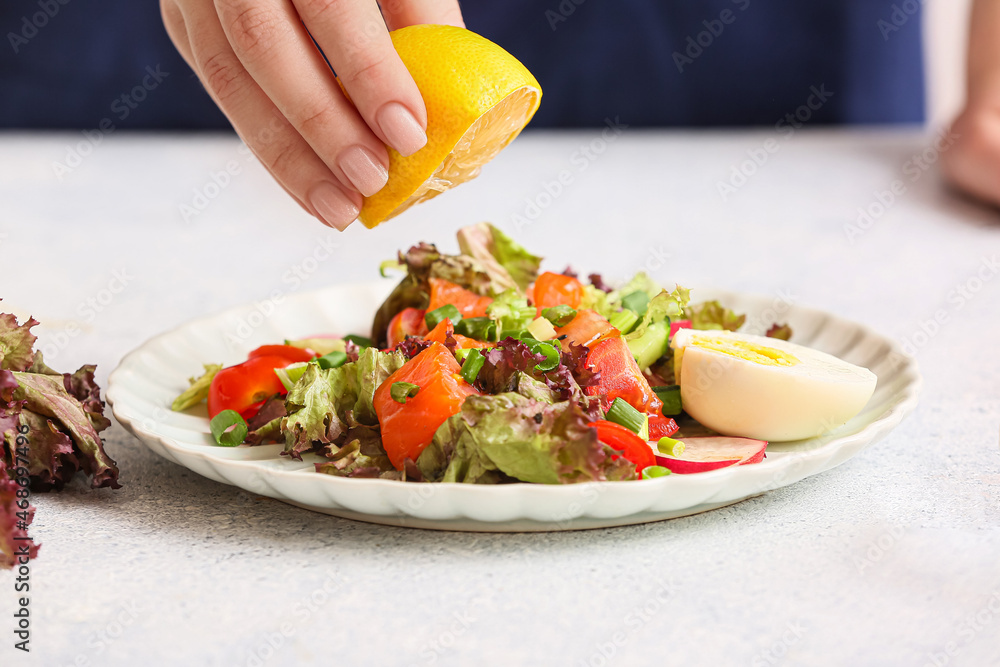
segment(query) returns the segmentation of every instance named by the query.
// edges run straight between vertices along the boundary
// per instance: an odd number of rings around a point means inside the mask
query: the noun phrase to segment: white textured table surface
[[[522,136],[473,182],[371,232],[356,225],[340,236],[302,214],[228,136],[111,135],[67,172],[53,166],[84,138],[80,134],[0,135],[0,308],[36,317],[46,361],[62,371],[97,362],[100,384],[125,353],[158,332],[235,304],[338,282],[370,280],[379,261],[421,239],[454,248],[453,230],[472,221],[493,220],[560,269],[567,263],[620,279],[643,267],[661,281],[794,296],[796,303],[826,309],[910,343],[926,379],[920,408],[887,438],[833,471],[737,505],[698,516],[626,528],[550,534],[462,534],[382,527],[316,514],[212,482],[154,456],[116,423],[106,434],[109,452],[119,462],[124,489],[91,492],[78,482],[58,495],[35,496],[38,512],[31,532],[43,547],[31,570],[32,652],[28,657],[13,648],[14,577],[0,572],[0,664],[75,665],[782,665],[1000,665],[1000,336],[1000,215],[949,195],[935,170],[918,162],[930,138],[916,133],[798,131],[792,138],[767,132],[688,134],[620,130]],[[718,188],[749,155],[768,160],[724,198]],[[859,206],[875,214],[858,224]]]

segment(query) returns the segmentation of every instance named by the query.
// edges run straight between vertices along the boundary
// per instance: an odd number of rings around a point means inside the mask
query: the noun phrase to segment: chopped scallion
[[[210,420],[210,430],[215,441],[219,446],[234,447],[243,443],[248,434],[248,427],[246,422],[240,414],[233,410],[223,410]]]
[[[612,403],[606,415],[606,419],[625,427],[640,435],[645,430],[648,434],[648,420],[647,416],[637,410],[621,398],[617,397]]]
[[[654,392],[663,403],[662,414],[665,416],[676,416],[681,414],[683,407],[679,385],[667,385],[665,386],[658,386],[652,388]]]
[[[416,396],[420,389],[418,385],[412,383],[397,381],[392,384],[390,388],[390,395],[393,400],[402,404],[406,404],[407,398]]]
[[[469,350],[461,369],[461,375],[469,384],[473,384],[485,363],[485,359],[482,353],[477,348]]]

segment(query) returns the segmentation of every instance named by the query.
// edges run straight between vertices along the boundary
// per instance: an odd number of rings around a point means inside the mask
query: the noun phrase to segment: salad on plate
[[[739,332],[746,319],[716,301],[694,302],[686,288],[664,289],[643,272],[613,289],[596,273],[584,279],[569,269],[559,273],[541,270],[541,260],[493,226],[483,222],[458,231],[460,254],[443,254],[432,244],[420,243],[380,267],[381,274],[397,269],[405,275],[376,312],[370,335],[320,335],[261,346],[236,366],[210,365],[171,406],[184,411],[206,400],[211,432],[217,446],[249,446],[280,443],[286,456],[320,455],[315,471],[330,475],[421,482],[562,484],[592,481],[626,481],[700,472],[763,461],[768,442],[811,438],[841,426],[860,412],[871,397],[878,378],[868,370],[791,342],[791,328],[775,324],[762,336]]]

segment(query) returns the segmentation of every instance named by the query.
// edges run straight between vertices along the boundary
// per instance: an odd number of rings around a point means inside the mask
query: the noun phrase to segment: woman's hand
[[[969,49],[967,63],[967,99],[965,108],[953,124],[954,144],[942,154],[942,164],[945,175],[955,186],[992,205],[1000,205],[1000,40],[995,39],[1000,26],[1000,0],[974,0],[970,21]]]
[[[244,141],[277,181],[301,206],[326,224],[341,230],[357,218],[364,197],[375,193],[387,183],[388,145],[404,155],[413,154],[426,143],[426,110],[419,91],[394,49],[387,31],[412,24],[433,23],[464,26],[457,0],[386,0],[380,10],[375,0],[170,0],[160,0],[163,19],[170,38]],[[350,100],[338,84],[330,66],[335,70]]]

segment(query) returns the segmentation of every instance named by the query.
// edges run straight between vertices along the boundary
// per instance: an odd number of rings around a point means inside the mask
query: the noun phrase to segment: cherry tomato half
[[[291,362],[286,358],[278,356],[256,356],[243,363],[223,369],[216,374],[211,383],[208,398],[208,412],[210,418],[214,418],[218,413],[228,409],[234,410],[247,419],[255,415],[263,401],[275,394],[286,394],[287,392],[274,370],[288,366]]]
[[[638,435],[624,426],[605,420],[598,420],[587,425],[596,429],[599,441],[618,451],[627,459],[635,464],[637,475],[641,478],[642,470],[647,467],[656,465],[655,456],[650,446]]]
[[[319,355],[305,349],[289,345],[273,345],[264,345],[257,348],[249,353],[248,359],[266,356],[279,357],[286,359],[288,364],[300,362],[309,361]]]

